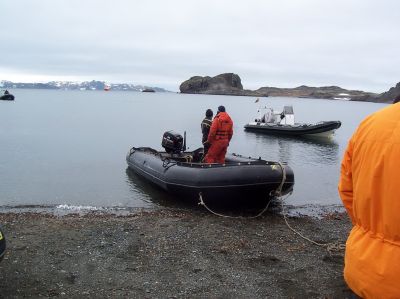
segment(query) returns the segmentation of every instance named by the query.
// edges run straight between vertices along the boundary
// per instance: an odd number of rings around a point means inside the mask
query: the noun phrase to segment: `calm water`
[[[301,210],[305,207],[319,208],[340,205],[337,189],[340,161],[349,138],[360,121],[367,115],[382,108],[383,104],[291,98],[265,98],[256,104],[252,97],[239,97],[177,94],[173,93],[154,93],[83,91],[17,90],[11,92],[17,97],[15,102],[0,101],[0,117],[2,124],[0,128],[0,204],[2,210],[17,206],[59,206],[118,207],[122,208],[139,207],[149,207],[162,204],[167,197],[161,192],[136,177],[127,174],[125,156],[131,146],[149,146],[160,150],[163,131],[174,130],[182,134],[186,130],[188,147],[194,149],[201,146],[200,123],[207,108],[215,110],[220,104],[224,105],[234,121],[234,135],[228,151],[269,160],[286,161],[294,169],[296,183],[293,195],[287,199],[286,203]],[[342,125],[332,140],[280,138],[248,132],[243,129],[244,124],[255,118],[258,105],[265,104],[278,110],[285,105],[293,105],[297,122],[316,122],[324,120],[342,120]]]

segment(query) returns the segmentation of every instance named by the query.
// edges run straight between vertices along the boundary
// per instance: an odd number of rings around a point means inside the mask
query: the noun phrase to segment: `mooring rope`
[[[175,165],[177,165],[177,162],[175,161],[170,161],[172,160],[168,157],[163,158],[160,154],[161,158],[161,160],[163,163],[162,165],[165,170],[166,170]]]
[[[199,192],[199,201],[198,205],[201,205],[205,207],[208,211],[217,216],[226,218],[239,219],[251,219],[256,218],[262,215],[268,208],[270,204],[271,200],[269,200],[267,204],[263,210],[256,215],[254,216],[247,216],[249,217],[241,216],[236,216],[224,215],[220,213],[214,211],[206,205],[204,201],[203,200],[202,192]]]
[[[274,196],[278,197],[282,197],[282,189],[284,184],[286,180],[286,171],[282,163],[278,162],[276,163],[280,166],[282,173],[282,179],[280,184],[276,190]]]
[[[317,242],[305,236],[296,230],[292,227],[290,225],[288,222],[284,207],[283,201],[281,201],[282,213],[285,222],[288,228],[305,240],[306,240],[315,245],[326,248],[329,254],[330,254],[335,251],[337,252],[342,251],[345,249],[345,244],[340,242],[322,243]]]
[[[208,211],[217,216],[228,218],[239,219],[237,218],[248,219],[252,219],[260,217],[260,216],[266,212],[272,200],[272,198],[277,197],[281,197],[282,195],[282,189],[284,184],[286,180],[286,172],[284,166],[279,162],[276,163],[280,165],[282,172],[282,178],[280,183],[277,189],[270,192],[269,196],[268,197],[268,201],[264,209],[254,216],[247,216],[249,217],[241,216],[234,216],[224,215],[220,213],[218,213],[209,208],[205,203],[203,199],[202,192],[199,192],[199,203],[197,204],[204,206]]]
[[[282,197],[281,192],[283,185],[284,181],[283,179],[281,184],[276,191],[281,203],[282,213],[285,222],[288,228],[302,238],[318,246],[325,247],[327,251],[328,251],[330,255],[332,251],[341,251],[345,249],[345,244],[337,242],[335,243],[320,243],[313,240],[305,236],[296,230],[292,227],[290,225],[288,222],[284,207],[284,200],[282,200]],[[282,170],[283,174],[283,176],[286,176],[286,173],[282,164],[278,162]]]
[[[268,202],[265,208],[255,216],[246,217],[240,216],[234,216],[224,215],[216,212],[209,208],[205,203],[202,196],[202,192],[199,192],[199,202],[198,204],[203,206],[210,212],[215,215],[220,217],[238,219],[238,218],[245,219],[253,219],[258,217],[262,215],[268,208],[272,200],[271,197],[278,198],[281,203],[282,212],[283,218],[287,227],[296,234],[305,240],[313,244],[318,246],[323,247],[327,250],[330,255],[334,252],[339,252],[345,250],[345,244],[340,242],[323,243],[317,242],[305,236],[301,233],[293,228],[288,222],[287,216],[284,207],[284,201],[293,193],[291,192],[283,199],[282,190],[283,186],[286,180],[286,172],[284,166],[279,162],[276,163],[281,167],[282,173],[282,179],[280,184],[276,190],[271,191]]]

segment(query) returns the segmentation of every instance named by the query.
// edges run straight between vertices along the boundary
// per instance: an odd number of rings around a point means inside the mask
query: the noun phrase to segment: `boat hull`
[[[15,99],[14,95],[10,94],[8,94],[0,96],[0,100],[11,101],[13,101]]]
[[[262,123],[258,122],[246,124],[245,127],[246,130],[256,132],[268,134],[281,135],[300,136],[304,135],[323,136],[328,136],[333,134],[336,129],[340,128],[342,122],[338,121],[325,121],[315,124],[302,124],[291,126],[293,125],[284,125],[269,123]]]
[[[273,197],[274,191],[278,189],[282,182],[283,176],[286,178],[282,186],[282,193],[287,194],[293,190],[294,180],[294,175],[292,170],[289,166],[263,160],[247,158],[237,155],[227,155],[225,164],[211,164],[187,162],[178,162],[172,159],[165,159],[165,153],[156,151],[148,148],[132,148],[129,152],[126,157],[129,168],[137,174],[169,193],[182,198],[198,200],[200,194],[208,201],[218,202],[235,201],[240,200],[246,202],[256,201],[257,200],[264,201],[268,198]],[[189,156],[195,152],[187,152],[182,156]]]

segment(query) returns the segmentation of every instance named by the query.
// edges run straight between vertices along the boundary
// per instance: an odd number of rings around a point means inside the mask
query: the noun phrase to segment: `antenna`
[[[184,135],[183,146],[183,151],[186,151],[186,131],[184,131]]]

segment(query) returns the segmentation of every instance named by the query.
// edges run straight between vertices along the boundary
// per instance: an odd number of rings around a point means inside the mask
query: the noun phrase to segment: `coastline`
[[[351,294],[343,279],[343,250],[330,252],[303,239],[290,230],[281,215],[270,212],[256,219],[233,219],[218,217],[202,211],[192,210],[167,209],[163,210],[141,211],[123,217],[110,214],[90,213],[83,215],[71,214],[59,217],[50,214],[30,213],[0,213],[0,222],[7,240],[7,252],[0,266],[0,291],[3,297],[24,297],[55,296],[84,297],[189,298],[219,297],[224,298],[347,298]],[[322,218],[300,217],[286,218],[292,227],[309,238],[320,243],[344,243],[351,228],[351,223],[345,213],[331,213]]]

